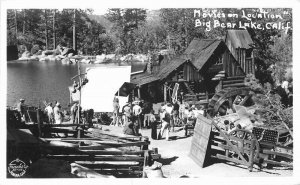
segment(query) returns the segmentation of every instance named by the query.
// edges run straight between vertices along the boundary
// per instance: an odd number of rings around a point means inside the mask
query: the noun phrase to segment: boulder
[[[70,48],[64,47],[62,53],[61,51],[61,55],[66,56],[67,56],[72,53],[73,55],[72,56],[77,54],[77,53],[74,49]]]
[[[68,57],[65,58],[61,60],[62,64],[71,64],[72,63]]]
[[[103,54],[101,55],[97,55],[96,57],[96,61],[93,63],[103,63],[105,59],[105,55]]]
[[[139,61],[144,62],[148,61],[148,56],[147,55],[139,54],[138,55],[134,55],[133,59]]]
[[[28,51],[25,51],[21,56],[21,58],[28,58],[29,59],[31,55],[32,54]]]
[[[55,52],[55,50],[46,50],[42,52],[42,54],[47,55],[53,55]]]

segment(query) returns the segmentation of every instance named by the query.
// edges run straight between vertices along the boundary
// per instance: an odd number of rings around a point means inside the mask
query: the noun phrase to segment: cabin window
[[[222,56],[218,57],[218,58],[215,63],[215,65],[223,64],[223,57]]]
[[[252,49],[247,49],[246,52],[246,58],[251,58],[252,56]]]

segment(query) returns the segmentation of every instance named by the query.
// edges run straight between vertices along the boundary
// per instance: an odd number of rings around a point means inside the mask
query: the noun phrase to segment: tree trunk
[[[18,30],[17,23],[17,11],[15,8],[15,38],[17,43],[17,34]]]
[[[47,16],[47,11],[45,8],[44,12],[45,22],[45,36],[46,50],[48,50],[48,31]]]
[[[26,23],[25,18],[26,17],[25,12],[25,8],[23,11],[23,34],[25,34]]]
[[[77,51],[76,42],[76,9],[74,9],[73,25],[73,48],[76,52]]]
[[[138,9],[135,9],[135,15],[136,13],[135,18],[136,29],[138,29]]]
[[[185,48],[189,47],[188,46],[188,34],[187,23],[187,19],[186,12],[184,9],[184,21],[185,35]]]
[[[57,48],[56,47],[56,34],[55,21],[56,17],[55,19],[56,14],[56,10],[54,10],[53,15],[53,23],[52,28],[53,26],[52,30],[53,28],[53,49]]]

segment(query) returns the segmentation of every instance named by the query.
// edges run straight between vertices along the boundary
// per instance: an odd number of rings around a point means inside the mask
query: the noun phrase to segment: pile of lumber
[[[85,169],[85,171],[93,170],[93,171],[103,175],[112,175],[116,177],[142,177],[145,166],[151,166],[152,163],[160,157],[156,149],[149,150],[148,146],[150,143],[148,137],[132,136],[120,136],[105,134],[104,132],[95,137],[73,138],[43,138],[44,144],[41,149],[43,156],[49,159],[63,160],[71,163],[81,169]]]

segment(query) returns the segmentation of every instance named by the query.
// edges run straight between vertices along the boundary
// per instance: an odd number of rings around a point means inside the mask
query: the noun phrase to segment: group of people
[[[51,102],[46,105],[45,112],[47,113],[48,119],[50,124],[61,124],[63,122],[64,116],[61,106],[59,102],[55,101],[55,106],[51,106],[53,105]]]
[[[174,127],[178,125],[183,125],[185,129],[189,126],[195,126],[196,120],[198,114],[204,114],[203,109],[197,109],[195,105],[190,105],[181,101],[177,101],[165,103],[163,103],[159,109],[159,120],[157,120],[154,111],[152,103],[138,100],[131,102],[127,102],[121,109],[118,98],[116,96],[113,101],[113,119],[110,125],[119,126],[124,126],[123,133],[129,135],[141,135],[138,129],[145,128],[150,128],[155,129],[158,122],[162,125],[159,133],[154,137],[161,140],[165,133],[166,137],[164,138],[169,141],[169,133],[171,129],[174,133]]]
[[[152,103],[145,103],[142,101],[138,100],[131,102],[127,102],[122,108],[120,112],[120,107],[118,98],[115,97],[113,101],[113,119],[110,125],[119,126],[124,126],[124,131],[123,129],[124,134],[133,135],[141,135],[139,131],[139,129],[144,128],[149,128],[156,120],[155,116],[154,115],[154,111],[152,105]]]
[[[48,122],[51,124],[61,124],[63,120],[64,116],[63,112],[62,111],[61,106],[59,102],[55,101],[55,106],[53,107],[51,102],[47,104],[46,105],[45,112],[48,118]],[[26,100],[22,98],[19,101],[18,105],[17,103],[17,111],[19,112],[21,119],[22,122],[26,122],[26,107],[24,103],[25,101]],[[30,115],[27,116],[30,117]]]
[[[160,115],[160,120],[162,124],[162,126],[158,135],[158,139],[161,139],[163,136],[165,132],[166,134],[165,140],[169,140],[169,133],[171,129],[174,133],[174,127],[179,124],[183,125],[185,130],[185,135],[187,135],[187,130],[188,126],[195,126],[196,120],[198,114],[203,114],[204,112],[202,109],[198,110],[195,105],[191,105],[184,103],[181,101],[175,101],[173,104],[170,102],[161,105],[161,107],[159,111]]]

